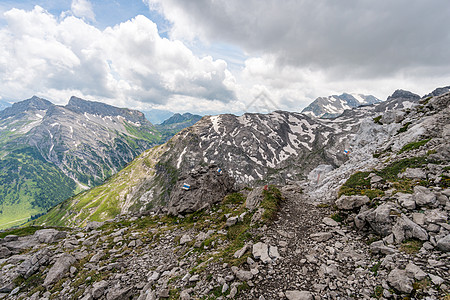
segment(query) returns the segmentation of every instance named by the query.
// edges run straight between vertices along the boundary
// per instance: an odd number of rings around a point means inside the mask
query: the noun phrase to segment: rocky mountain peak
[[[334,95],[326,97],[320,97],[315,100],[308,106],[302,110],[302,114],[303,113],[315,118],[334,118],[342,114],[346,110],[358,107],[364,105],[369,105],[381,102],[381,100],[371,95],[355,94],[344,93],[340,95]]]
[[[69,109],[77,113],[86,113],[95,115],[99,115],[103,117],[110,116],[121,116],[130,121],[144,123],[149,122],[145,117],[143,113],[139,111],[124,108],[120,108],[100,102],[90,101],[73,96],[72,96],[69,101],[65,108]]]
[[[4,118],[17,115],[25,112],[31,110],[46,110],[55,105],[48,100],[34,96],[32,98],[22,101],[14,103],[13,105],[0,112],[0,118]]]
[[[446,87],[441,87],[437,88],[430,93],[424,96],[424,98],[436,96],[439,96],[447,93],[450,92],[450,86],[444,86]]]
[[[391,100],[400,98],[414,100],[419,100],[420,98],[420,96],[409,91],[398,89],[390,96],[389,96],[387,100]]]

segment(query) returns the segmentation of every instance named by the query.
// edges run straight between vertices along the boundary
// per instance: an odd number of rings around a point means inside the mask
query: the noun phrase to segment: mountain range
[[[169,139],[179,128],[192,125],[195,119],[189,118],[156,127],[147,120],[142,112],[108,105],[103,103],[84,100],[73,96],[65,106],[59,106],[39,97],[33,97],[27,100],[15,103],[10,107],[0,112],[0,226],[12,226],[43,213],[48,209],[65,199],[81,191],[99,184],[122,168],[142,152]]]
[[[321,119],[311,118],[308,114],[279,111],[268,114],[245,114],[239,117],[229,114],[204,117],[194,125],[179,132],[167,143],[146,151],[120,172],[111,178],[103,185],[85,192],[58,205],[45,216],[38,220],[38,224],[79,226],[89,221],[102,221],[123,214],[151,209],[177,214],[189,211],[189,207],[200,207],[214,197],[200,197],[196,192],[191,199],[186,199],[180,191],[185,183],[202,192],[201,182],[211,180],[200,174],[207,174],[208,166],[216,166],[233,179],[238,185],[285,184],[293,181],[304,180],[310,172],[319,165],[328,165],[332,168],[337,168],[348,160],[348,153],[354,152],[370,143],[373,149],[391,137],[393,133],[381,135],[380,131],[385,132],[386,128],[373,122],[374,117],[381,123],[393,123],[392,110],[411,107],[419,104],[420,96],[399,89],[384,102],[347,110],[339,117],[332,119]]]
[[[306,114],[312,117],[319,118],[333,118],[338,116],[342,114],[346,109],[350,109],[358,107],[364,105],[369,105],[381,102],[381,100],[371,95],[353,94],[344,93],[340,95],[334,95],[326,97],[320,97],[316,99],[310,104],[302,110],[302,113]]]

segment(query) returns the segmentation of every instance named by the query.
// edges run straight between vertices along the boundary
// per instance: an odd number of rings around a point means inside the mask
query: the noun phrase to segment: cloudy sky
[[[17,101],[36,95],[64,105],[72,95],[115,105],[141,109],[158,108],[176,112],[213,113],[274,110],[278,109],[299,111],[317,97],[346,92],[371,94],[384,99],[396,89],[406,89],[422,95],[439,86],[450,85],[450,2],[446,0],[397,0],[393,1],[353,0],[346,1],[324,0],[225,0],[35,0],[1,0],[0,8],[0,100]]]

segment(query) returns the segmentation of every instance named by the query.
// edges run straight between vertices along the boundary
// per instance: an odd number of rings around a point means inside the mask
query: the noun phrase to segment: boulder
[[[239,258],[243,256],[247,250],[249,250],[251,245],[249,244],[245,244],[243,247],[235,252],[234,255],[235,258]]]
[[[86,223],[85,229],[86,231],[95,230],[104,225],[104,222],[93,221]]]
[[[395,195],[396,199],[397,197],[397,202],[403,207],[410,210],[414,210],[416,208],[416,204],[414,198],[412,194],[400,193],[400,192]]]
[[[219,202],[227,195],[234,192],[234,188],[235,180],[225,171],[219,174],[215,165],[211,165],[208,167],[199,167],[188,173],[185,172],[180,175],[178,180],[170,194],[170,198],[168,202],[168,213],[175,216],[182,214],[191,213],[208,207],[213,204]],[[189,184],[191,189],[185,190],[182,188],[184,183]],[[164,167],[157,171],[162,174],[167,171]]]
[[[421,186],[415,186],[414,189],[414,199],[416,203],[416,205],[421,206],[429,205],[433,205],[437,202],[436,196],[432,191],[425,187]]]
[[[394,209],[390,203],[384,203],[376,208],[376,209],[368,213],[365,217],[365,219],[369,224],[374,231],[383,237],[388,236],[392,231],[392,226],[394,221],[391,212]]]
[[[108,300],[116,300],[129,299],[131,295],[132,291],[133,290],[129,287],[125,288],[114,287],[108,291],[106,298]]]
[[[184,234],[180,239],[180,245],[183,245],[192,241],[192,239],[188,234]]]
[[[447,213],[439,209],[434,209],[430,210],[427,210],[425,213],[425,223],[435,223],[433,224],[446,223],[447,221]]]
[[[93,286],[91,294],[94,299],[98,299],[99,298],[104,294],[105,290],[108,286],[108,282],[104,281],[106,280],[101,280],[103,281],[93,283]]]
[[[238,220],[239,220],[239,216],[233,216],[235,217],[231,217],[226,220],[226,222],[225,226],[228,227],[232,226],[236,224],[237,224]]]
[[[424,241],[428,240],[428,235],[427,231],[412,221],[407,217],[403,213],[399,219],[398,217],[396,224],[393,226],[392,231],[394,235],[395,241],[400,244],[404,239],[415,238]]]
[[[0,259],[3,259],[9,257],[9,256],[13,254],[12,253],[7,247],[1,246],[0,247]]]
[[[393,248],[386,246],[382,240],[378,241],[376,241],[371,244],[370,247],[371,252],[376,253],[381,253],[387,255],[393,254],[397,252],[398,251],[394,248]]]
[[[438,250],[445,252],[450,252],[450,234],[442,238],[437,241],[437,245],[436,246]]]
[[[76,262],[76,260],[72,255],[65,253],[59,257],[56,261],[55,263],[50,269],[45,279],[43,284],[46,288],[50,288],[52,284],[56,283],[58,281],[65,276],[68,271],[69,271],[71,266]]]
[[[401,292],[406,293],[411,293],[413,289],[413,284],[414,280],[408,276],[407,272],[405,270],[401,270],[397,268],[396,268],[389,273],[387,280],[392,287]]]
[[[333,219],[328,217],[324,217],[322,221],[325,225],[333,227],[335,227],[339,225],[339,223],[334,220]]]
[[[340,209],[347,210],[351,210],[357,208],[358,208],[369,202],[370,200],[367,196],[355,195],[349,196],[343,195],[335,203],[339,210]]]
[[[401,178],[420,179],[425,179],[427,178],[426,174],[422,169],[418,168],[406,168],[406,170],[402,173],[397,176]]]
[[[426,278],[427,276],[427,274],[423,271],[416,265],[410,262],[406,267],[405,270],[409,275],[410,273],[410,277],[414,277],[417,280],[421,280]]]
[[[249,271],[242,270],[235,266],[233,266],[232,269],[232,271],[239,280],[244,281],[248,281],[252,279],[253,278],[253,274]]]
[[[274,260],[280,259],[281,257],[278,251],[278,247],[274,246],[269,246],[269,257]]]
[[[329,240],[331,237],[332,239],[332,234],[329,232],[318,232],[320,233],[315,233],[310,235],[310,237],[314,240],[319,242],[323,242]]]
[[[55,229],[42,229],[35,232],[34,235],[37,238],[40,243],[44,243],[48,244],[56,242],[58,240],[66,237],[67,233],[63,231],[59,231]]]
[[[246,208],[250,210],[253,210],[258,208],[260,204],[263,199],[263,187],[255,187],[248,195],[246,201]]]
[[[267,263],[272,261],[268,253],[269,249],[267,244],[260,242],[257,243],[253,245],[252,253],[255,259],[260,259],[262,262]]]

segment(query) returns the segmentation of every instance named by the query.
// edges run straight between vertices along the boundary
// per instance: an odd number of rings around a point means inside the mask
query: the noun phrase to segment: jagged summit
[[[101,102],[91,101],[86,100],[73,96],[69,99],[69,103],[64,107],[78,113],[87,113],[95,115],[99,115],[103,117],[108,116],[121,116],[133,122],[140,122],[144,123],[149,121],[145,119],[145,117],[143,113],[139,111],[125,108],[121,108],[106,104]]]
[[[353,94],[344,93],[340,95],[334,95],[326,97],[320,97],[315,100],[308,106],[302,110],[302,114],[303,113],[315,118],[333,118],[338,116],[344,112],[344,110],[353,108],[364,105],[369,105],[381,102],[381,100],[371,95]]]
[[[405,99],[409,99],[413,101],[419,100],[420,98],[420,96],[409,91],[398,89],[390,96],[389,96],[387,100],[391,100],[400,98]]]
[[[437,88],[430,93],[424,96],[423,98],[431,97],[435,96],[439,96],[447,93],[450,92],[450,86],[444,86],[446,87],[441,87]]]
[[[25,112],[29,110],[39,110],[44,111],[48,109],[53,106],[54,106],[54,104],[47,100],[36,96],[33,96],[32,98],[18,102],[15,103],[10,107],[5,108],[3,111],[0,111],[0,118],[6,118],[11,116],[15,116],[19,114],[23,114]]]

